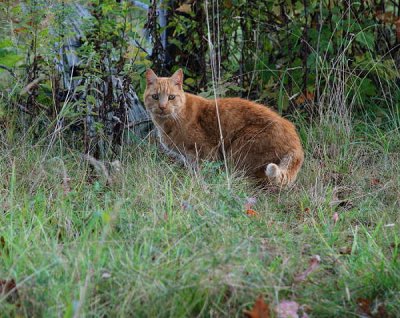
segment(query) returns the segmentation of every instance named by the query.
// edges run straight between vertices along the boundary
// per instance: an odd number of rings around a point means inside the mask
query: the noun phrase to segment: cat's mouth
[[[157,111],[153,112],[153,115],[160,118],[166,118],[172,116],[172,112],[160,111]]]

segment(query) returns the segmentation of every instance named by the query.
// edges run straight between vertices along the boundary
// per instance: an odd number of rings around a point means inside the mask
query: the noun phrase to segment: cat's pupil
[[[153,94],[152,97],[154,100],[158,100],[159,98],[158,94]]]
[[[169,100],[171,100],[175,99],[175,95],[169,95]]]

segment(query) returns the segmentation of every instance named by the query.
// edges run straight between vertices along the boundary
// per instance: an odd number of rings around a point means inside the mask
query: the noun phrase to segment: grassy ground
[[[89,180],[87,164],[74,152],[56,146],[50,150],[21,141],[19,146],[11,146],[2,138],[0,157],[0,208],[0,280],[16,279],[18,296],[12,290],[6,295],[0,295],[0,311],[3,316],[57,317],[88,316],[182,317],[191,316],[220,317],[242,317],[244,309],[250,308],[259,294],[273,307],[283,299],[294,300],[305,307],[310,317],[355,317],[360,314],[359,299],[370,302],[372,315],[380,305],[391,317],[400,316],[400,268],[399,263],[400,139],[398,130],[389,129],[385,132],[368,125],[347,132],[328,125],[303,126],[300,130],[306,149],[306,160],[296,185],[279,193],[256,190],[244,179],[231,176],[232,187],[228,190],[225,173],[215,164],[204,164],[197,176],[171,162],[150,145],[133,145],[125,148],[121,172],[113,186],[106,186],[102,180]],[[321,265],[302,282],[296,282],[294,277],[305,270],[313,254],[321,257]],[[257,197],[257,217],[245,214],[245,204],[248,197]],[[340,218],[334,222],[335,212]]]

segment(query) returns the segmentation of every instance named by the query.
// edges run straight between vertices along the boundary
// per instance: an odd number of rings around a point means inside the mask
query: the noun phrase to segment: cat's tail
[[[297,152],[295,153],[290,153],[284,156],[280,161],[279,165],[272,163],[268,164],[265,170],[265,173],[268,179],[272,184],[280,186],[287,186],[292,184],[296,179],[298,173],[302,165],[304,158],[303,152]]]

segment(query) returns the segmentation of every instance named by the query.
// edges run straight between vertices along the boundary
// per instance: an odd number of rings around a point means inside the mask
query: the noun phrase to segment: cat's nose
[[[167,106],[167,104],[159,104],[159,108],[162,110],[165,110]]]

